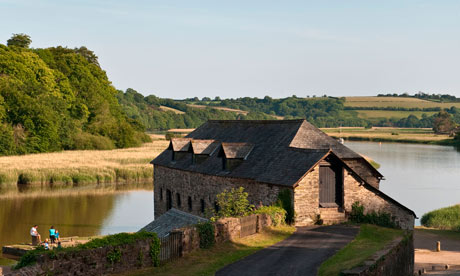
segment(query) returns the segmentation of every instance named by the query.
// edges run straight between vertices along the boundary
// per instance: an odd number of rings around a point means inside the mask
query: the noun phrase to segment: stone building
[[[154,205],[156,218],[173,208],[202,217],[208,208],[216,208],[216,195],[232,188],[244,187],[252,204],[270,205],[276,201],[281,190],[286,189],[290,191],[295,217],[295,226],[312,225],[320,218],[326,223],[342,222],[351,211],[352,204],[357,201],[364,205],[366,212],[374,211],[390,213],[397,223],[404,229],[413,229],[415,213],[379,190],[379,185],[382,175],[361,156],[304,120],[250,121],[229,121],[221,120],[207,122],[185,137],[171,139],[169,147],[151,162],[154,166]]]

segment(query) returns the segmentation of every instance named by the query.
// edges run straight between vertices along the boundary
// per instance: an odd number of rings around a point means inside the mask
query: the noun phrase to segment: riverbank
[[[0,194],[12,189],[20,189],[26,187],[36,186],[61,187],[74,187],[83,185],[94,184],[137,183],[151,181],[153,173],[152,165],[148,163],[168,146],[168,141],[156,137],[153,142],[144,144],[143,146],[136,148],[132,148],[100,151],[96,150],[76,151],[67,151],[51,153],[34,154],[21,156],[10,156],[0,157]]]
[[[323,128],[322,131],[335,138],[342,138],[346,140],[353,141],[389,142],[408,143],[443,145],[453,146],[457,143],[453,138],[448,135],[442,134],[435,134],[432,129],[420,128],[402,128],[380,127],[365,128],[357,127],[348,127],[344,128]]]

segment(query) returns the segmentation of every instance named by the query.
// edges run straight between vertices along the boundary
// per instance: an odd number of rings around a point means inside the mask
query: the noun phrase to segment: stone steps
[[[347,220],[345,214],[345,213],[340,211],[339,208],[335,207],[336,208],[321,208],[320,211],[320,217],[325,225],[337,224],[345,222]]]

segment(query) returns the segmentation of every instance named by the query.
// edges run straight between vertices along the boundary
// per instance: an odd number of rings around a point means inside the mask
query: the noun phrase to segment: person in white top
[[[37,230],[38,226],[36,225],[34,225],[30,230],[30,234],[32,238],[32,245],[37,245],[41,243],[41,237]]]

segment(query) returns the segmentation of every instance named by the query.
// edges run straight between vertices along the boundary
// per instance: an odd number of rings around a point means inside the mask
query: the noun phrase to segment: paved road
[[[283,275],[290,275],[288,276],[301,275],[305,276],[312,275],[316,275],[320,264],[352,240],[358,232],[360,228],[355,227],[339,225],[333,226],[326,226],[314,228],[308,227],[298,228],[296,232],[287,239],[247,257],[235,263],[228,265],[217,272],[215,276],[228,276],[233,275],[240,276],[249,275],[253,276],[262,275],[266,276]]]

